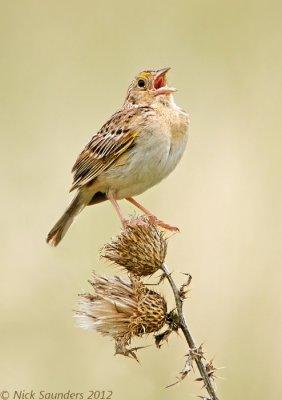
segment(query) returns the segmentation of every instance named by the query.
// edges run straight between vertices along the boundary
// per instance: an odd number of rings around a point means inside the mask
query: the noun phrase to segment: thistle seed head
[[[136,276],[146,276],[151,275],[159,269],[160,269],[165,260],[167,249],[167,243],[163,233],[145,217],[141,216],[136,219],[132,219],[128,226],[122,230],[120,234],[109,243],[104,246],[101,253],[102,257],[126,269],[130,274],[134,274]]]
[[[119,343],[126,345],[129,344],[132,337],[158,331],[166,323],[167,305],[163,297],[155,291],[150,290],[138,279],[133,277],[129,280],[125,280],[117,276],[109,278],[101,277],[94,273],[90,281],[94,293],[82,294],[78,305],[79,309],[76,313],[77,324],[84,329],[95,330],[103,335],[111,336]]]

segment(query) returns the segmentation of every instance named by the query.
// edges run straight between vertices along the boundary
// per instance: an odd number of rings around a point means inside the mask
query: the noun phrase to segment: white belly
[[[138,138],[136,144],[130,152],[128,161],[125,164],[109,170],[106,174],[104,182],[106,183],[105,192],[111,191],[117,199],[121,199],[138,195],[155,185],[171,173],[178,163],[182,156],[186,146],[187,138],[186,130],[171,141],[172,136],[171,132],[155,131],[153,133],[148,130]]]

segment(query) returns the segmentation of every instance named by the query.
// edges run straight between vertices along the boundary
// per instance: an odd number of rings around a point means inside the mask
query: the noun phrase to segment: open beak
[[[167,84],[166,75],[167,73],[170,69],[170,67],[166,68],[164,68],[157,71],[154,78],[154,82],[155,96],[162,95],[168,95],[176,91],[176,89],[171,87],[168,87]]]

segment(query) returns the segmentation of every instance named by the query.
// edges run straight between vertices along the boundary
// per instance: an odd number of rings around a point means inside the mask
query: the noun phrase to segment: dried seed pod
[[[102,257],[119,265],[127,270],[131,274],[138,276],[146,276],[151,275],[159,269],[160,269],[165,260],[167,248],[167,243],[163,232],[161,231],[145,217],[142,216],[136,219],[132,219],[129,225],[121,231],[121,233],[109,243],[105,245],[102,251]]]
[[[79,308],[76,313],[76,317],[78,325],[85,329],[95,330],[101,334],[113,337],[120,346],[125,346],[130,343],[131,337],[158,331],[166,323],[167,306],[166,302],[162,296],[156,292],[148,289],[141,281],[134,277],[127,281],[117,276],[109,278],[102,277],[94,274],[90,282],[93,288],[93,294],[82,294],[79,303]]]

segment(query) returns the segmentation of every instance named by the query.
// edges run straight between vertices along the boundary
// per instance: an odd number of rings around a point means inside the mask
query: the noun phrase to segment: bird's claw
[[[172,226],[160,220],[155,216],[153,215],[149,215],[148,218],[151,223],[155,225],[159,226],[159,227],[169,231],[175,232],[179,232],[179,228],[174,226]]]
[[[134,228],[138,226],[145,226],[147,225],[146,222],[141,220],[142,219],[124,219],[122,222],[124,228]]]

